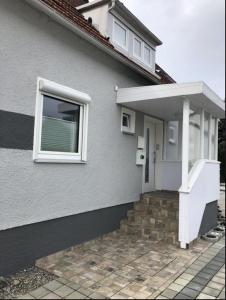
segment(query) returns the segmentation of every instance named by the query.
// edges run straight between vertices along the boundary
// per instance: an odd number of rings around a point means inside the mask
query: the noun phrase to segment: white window
[[[113,39],[116,44],[121,47],[127,50],[128,50],[128,29],[121,23],[117,20],[114,20],[114,35]]]
[[[33,158],[35,162],[76,163],[82,163],[87,161],[87,142],[88,120],[88,107],[91,99],[88,95],[72,89],[44,79],[39,78],[38,81],[36,105],[35,127],[34,142],[34,147]]]
[[[125,133],[131,134],[135,134],[136,117],[136,113],[133,111],[126,108],[122,107],[121,120],[121,131]]]
[[[151,64],[151,49],[149,47],[145,46],[144,47],[144,62],[149,65]]]
[[[137,38],[135,36],[134,41],[134,56],[138,57],[138,58],[142,59],[142,41],[141,41]]]

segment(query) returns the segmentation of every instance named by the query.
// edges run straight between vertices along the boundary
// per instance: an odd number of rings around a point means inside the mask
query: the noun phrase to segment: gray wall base
[[[128,210],[132,208],[133,203],[107,208],[86,213],[34,224],[3,231],[0,231],[0,276],[4,275],[8,275],[26,267],[34,265],[35,261],[40,258],[81,243],[95,238],[118,229],[120,225],[120,221],[126,217]]]
[[[208,203],[206,206],[203,217],[202,222],[200,228],[199,234],[200,236],[205,234],[215,227],[217,226],[218,205],[218,201],[213,201],[215,202]]]

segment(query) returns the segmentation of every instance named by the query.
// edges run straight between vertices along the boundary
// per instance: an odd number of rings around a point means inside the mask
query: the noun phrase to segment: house
[[[176,191],[179,196],[179,241],[182,248],[186,248],[190,243],[215,225],[219,195],[219,163],[217,159],[217,137],[218,119],[224,118],[224,102],[203,82],[179,84],[174,81],[155,61],[155,54],[162,42],[118,1],[96,1],[89,3],[85,0],[0,0],[0,158],[0,276],[34,264],[37,259],[112,231],[119,228],[120,221],[125,219],[134,202],[138,201],[142,193],[154,191]]]

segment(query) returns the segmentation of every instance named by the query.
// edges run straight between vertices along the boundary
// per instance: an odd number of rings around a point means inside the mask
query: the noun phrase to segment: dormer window
[[[128,29],[119,21],[115,19],[114,22],[114,26],[113,31],[114,29],[113,39],[116,44],[122,48],[126,50],[128,50]]]

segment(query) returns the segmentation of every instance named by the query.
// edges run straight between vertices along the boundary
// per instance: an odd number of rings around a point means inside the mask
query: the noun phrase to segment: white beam
[[[219,132],[218,134],[219,126],[219,121],[217,118],[215,121],[215,160],[218,161],[218,136]]]
[[[212,135],[213,131],[212,120],[212,116],[210,113],[209,118],[209,147],[208,145],[209,151],[209,160],[213,159],[212,158]]]
[[[182,186],[183,190],[187,190],[188,188],[188,184],[189,164],[189,126],[190,108],[190,104],[189,100],[185,99],[183,105],[183,126],[182,145]]]
[[[204,147],[205,147],[204,143],[205,133],[205,113],[204,109],[202,109],[201,114],[201,119],[200,134],[200,155],[201,159],[204,159]]]

